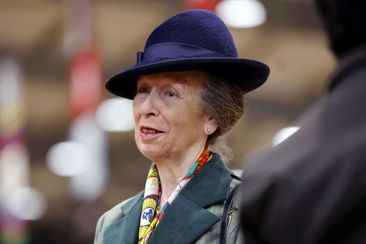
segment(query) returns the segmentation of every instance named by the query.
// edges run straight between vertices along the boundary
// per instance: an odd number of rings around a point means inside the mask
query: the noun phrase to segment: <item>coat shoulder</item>
[[[119,219],[122,218],[127,211],[134,206],[134,205],[140,198],[143,193],[144,192],[140,192],[134,196],[127,199],[119,203],[103,214],[97,221],[95,234],[94,243],[103,243],[103,234],[106,228]]]
[[[241,230],[239,217],[238,198],[234,197],[232,205],[228,211],[230,216],[228,216],[228,221],[226,229],[227,232],[226,237],[226,242],[234,244],[237,243],[244,243],[244,236]],[[214,225],[209,231],[198,240],[194,243],[196,244],[215,243],[219,243],[221,232],[221,227],[223,216],[225,202],[211,206],[207,210],[219,217],[221,220]],[[228,196],[238,184],[242,184],[238,177],[233,177],[229,186],[228,191]]]

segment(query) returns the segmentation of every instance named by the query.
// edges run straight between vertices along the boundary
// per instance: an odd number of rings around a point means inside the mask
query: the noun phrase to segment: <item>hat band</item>
[[[144,53],[139,51],[137,54],[137,64],[143,61],[146,62],[165,59],[174,59],[187,58],[210,57],[226,57],[221,54],[211,50],[196,46],[183,43],[173,42],[164,42],[162,43],[154,44],[147,48]]]

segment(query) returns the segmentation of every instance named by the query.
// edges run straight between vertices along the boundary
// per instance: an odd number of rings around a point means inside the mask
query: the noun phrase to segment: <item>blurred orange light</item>
[[[221,1],[219,0],[188,0],[184,1],[184,8],[187,9],[204,9],[209,10],[213,12],[215,11],[215,9],[216,5]]]

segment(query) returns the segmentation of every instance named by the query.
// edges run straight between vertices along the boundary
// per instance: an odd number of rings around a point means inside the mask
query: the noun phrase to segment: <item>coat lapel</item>
[[[103,243],[114,244],[133,244],[137,243],[140,217],[143,200],[143,192],[141,192],[129,202],[121,208],[122,213],[121,218],[118,219],[106,229],[103,238]]]
[[[215,215],[206,209],[207,207],[224,202],[226,198],[228,189],[231,182],[231,173],[228,168],[224,165],[218,155],[214,154],[212,159],[202,169],[186,186],[177,196],[167,211],[151,237],[149,244],[180,243],[178,244],[191,243],[197,240],[215,224],[222,218]]]
[[[224,202],[226,198],[228,189],[231,182],[231,172],[223,163],[217,154],[213,154],[213,157],[185,187],[177,196],[152,235],[149,244],[155,244],[174,243],[178,244],[191,243],[197,240],[215,224],[220,220],[221,216],[219,217],[207,210],[210,206]],[[121,217],[114,221],[106,230],[103,237],[103,243],[114,244],[133,244],[137,243],[137,239],[142,205],[143,201],[143,192],[142,192],[122,207],[122,212]]]

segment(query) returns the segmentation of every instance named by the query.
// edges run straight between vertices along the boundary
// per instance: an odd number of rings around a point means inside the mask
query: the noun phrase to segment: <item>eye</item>
[[[178,94],[175,90],[171,89],[167,89],[164,91],[164,95],[168,97],[178,97]]]
[[[145,86],[140,86],[142,87],[138,87],[137,92],[138,94],[142,94],[147,93],[149,92],[149,88]]]
[[[169,97],[174,97],[178,95],[173,91],[169,90],[167,92],[166,90],[166,95]]]

